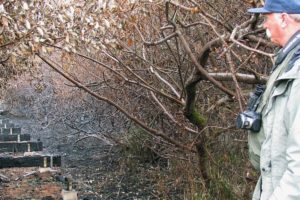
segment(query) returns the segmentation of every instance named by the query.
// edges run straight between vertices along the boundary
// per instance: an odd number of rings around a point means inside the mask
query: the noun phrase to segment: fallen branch
[[[257,77],[257,76],[249,74],[236,73],[235,75],[236,79],[240,82],[251,84],[263,84],[267,82],[268,78],[269,77],[263,76]],[[228,72],[224,72],[216,73],[210,72],[209,75],[210,76],[219,81],[232,81],[232,74]]]

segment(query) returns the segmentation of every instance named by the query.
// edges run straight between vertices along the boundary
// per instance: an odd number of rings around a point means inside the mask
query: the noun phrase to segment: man
[[[255,168],[259,169],[261,174],[255,189],[253,196],[253,200],[300,200],[300,0],[266,0],[264,7],[249,9],[248,12],[264,14],[265,20],[263,24],[269,39],[283,48],[278,52],[272,72],[267,84],[264,92],[255,111],[260,114],[262,120],[262,124],[258,132],[249,131],[249,143],[250,159]]]

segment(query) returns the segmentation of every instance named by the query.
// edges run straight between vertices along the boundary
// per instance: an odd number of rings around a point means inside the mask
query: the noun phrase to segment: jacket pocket
[[[283,81],[278,83],[275,87],[273,94],[272,93],[271,99],[273,99],[278,96],[284,95],[287,90],[288,86],[291,81],[292,80],[287,80],[289,81]]]

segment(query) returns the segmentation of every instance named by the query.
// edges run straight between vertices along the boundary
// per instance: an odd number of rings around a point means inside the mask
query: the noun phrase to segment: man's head
[[[264,14],[265,20],[263,24],[264,28],[266,28],[267,34],[269,38],[270,36],[271,41],[281,46],[284,46],[296,31],[300,30],[300,0],[266,0],[264,7],[256,8],[252,8],[247,11],[253,13],[257,13]]]

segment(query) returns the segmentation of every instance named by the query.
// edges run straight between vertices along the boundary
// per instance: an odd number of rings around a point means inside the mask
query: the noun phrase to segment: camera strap
[[[264,93],[265,89],[264,87],[264,89],[257,99],[252,109],[254,111],[256,111],[259,105],[259,103],[260,103]],[[256,86],[259,87],[263,87],[260,85]]]

